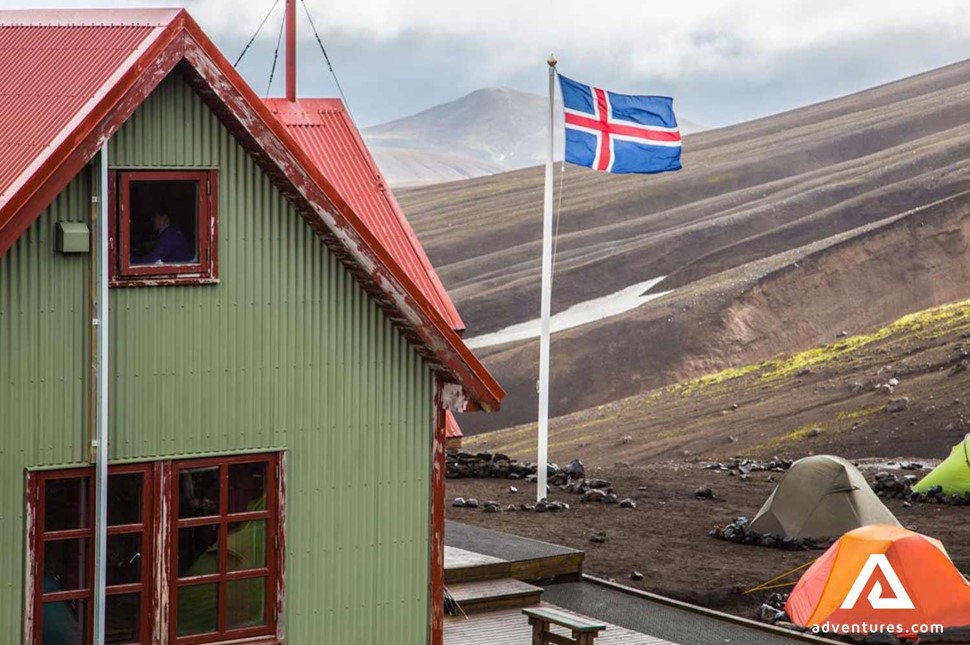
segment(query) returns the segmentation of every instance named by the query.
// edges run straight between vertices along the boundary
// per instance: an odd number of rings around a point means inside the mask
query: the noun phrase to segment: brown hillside
[[[940,460],[970,429],[970,300],[905,316],[871,334],[847,337],[804,352],[712,374],[557,418],[550,425],[550,460],[563,463],[577,456],[589,465],[605,467],[621,462],[637,467],[670,460],[723,460],[732,456],[797,458],[814,453],[837,454],[851,459],[915,457]],[[495,450],[525,460],[535,459],[536,428],[534,423],[466,439],[466,450]],[[892,413],[886,409],[890,401],[906,398],[906,408]],[[893,379],[898,381],[891,393],[876,388]]]
[[[658,276],[669,276],[656,290],[674,289],[673,293],[627,314],[556,334],[553,344],[553,415],[580,410],[728,366],[745,364],[831,340],[840,330],[868,331],[909,312],[969,296],[970,184],[970,134],[963,115],[970,113],[970,61],[844,98],[733,127],[687,137],[683,172],[657,176],[606,176],[569,166],[565,173],[555,281],[554,310]],[[405,192],[399,198],[469,326],[469,337],[538,316],[542,173],[539,168]],[[471,431],[508,426],[535,419],[536,342],[479,350],[510,394],[499,415],[477,415],[464,422]]]

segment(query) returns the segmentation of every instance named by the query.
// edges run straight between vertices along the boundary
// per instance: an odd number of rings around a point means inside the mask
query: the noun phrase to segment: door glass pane
[[[80,645],[84,643],[87,624],[87,599],[76,599],[64,601],[43,603],[42,632],[41,641],[43,645]]]
[[[208,525],[204,526],[178,529],[178,576],[182,578],[210,574],[219,572],[219,525]]]
[[[179,474],[179,518],[186,518],[215,515],[219,514],[220,484],[220,470],[218,466],[181,470]]]
[[[87,538],[49,541],[44,543],[44,587],[46,593],[87,588],[88,582],[89,542]]]
[[[108,524],[112,526],[127,524],[139,524],[142,520],[142,511],[143,473],[124,473],[109,476],[108,493]]]
[[[218,603],[218,583],[213,583],[180,587],[178,591],[177,622],[177,631],[179,637],[183,636],[213,632],[217,630]]]
[[[228,582],[226,602],[227,606],[226,616],[228,629],[232,629],[262,625],[265,624],[265,578],[254,578]]]
[[[266,566],[266,529],[267,523],[264,519],[256,521],[235,523],[229,525],[227,564],[228,571],[232,571],[261,568]]]
[[[140,602],[140,593],[129,594],[109,595],[106,600],[105,609],[105,642],[113,644],[128,643],[140,643],[140,613],[141,609]]]
[[[66,479],[50,479],[45,482],[45,493],[44,532],[70,529],[85,528],[89,526],[89,477],[79,477]]]
[[[229,466],[229,513],[235,513],[255,511],[261,511],[266,509],[266,476],[267,462],[253,463],[234,464]]]
[[[135,180],[130,182],[129,202],[130,264],[137,265],[194,263],[198,261],[198,182],[194,180]]]
[[[140,582],[141,576],[142,557],[141,550],[142,532],[114,535],[108,535],[106,544],[107,556],[107,582],[108,586]]]

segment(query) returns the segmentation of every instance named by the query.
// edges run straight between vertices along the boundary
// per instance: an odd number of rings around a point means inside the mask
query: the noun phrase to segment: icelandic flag
[[[672,106],[673,100],[669,97],[628,95],[611,92],[579,83],[559,74],[565,113],[565,159],[571,163],[613,173],[655,173],[679,170],[681,166],[681,137]]]

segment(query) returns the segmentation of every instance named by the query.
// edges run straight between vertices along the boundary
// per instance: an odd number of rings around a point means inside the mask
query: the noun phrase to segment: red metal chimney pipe
[[[296,101],[296,0],[286,0],[285,9],[286,34],[285,53],[286,83],[286,99],[290,101]]]

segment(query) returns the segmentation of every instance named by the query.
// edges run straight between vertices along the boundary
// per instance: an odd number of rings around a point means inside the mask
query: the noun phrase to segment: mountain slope
[[[970,133],[964,115],[970,113],[970,63],[965,62],[847,97],[744,124],[686,137],[683,172],[658,176],[611,177],[572,167],[566,168],[559,227],[554,298],[555,311],[655,277],[669,276],[654,289],[674,292],[632,312],[558,334],[553,341],[553,414],[575,411],[716,369],[769,358],[775,352],[813,346],[843,329],[861,332],[914,310],[970,296],[967,243],[970,238],[970,163]],[[398,193],[399,198],[474,336],[538,316],[542,170],[527,170]],[[534,419],[535,340],[480,351],[510,393],[501,413],[468,420],[472,430],[506,426]]]

